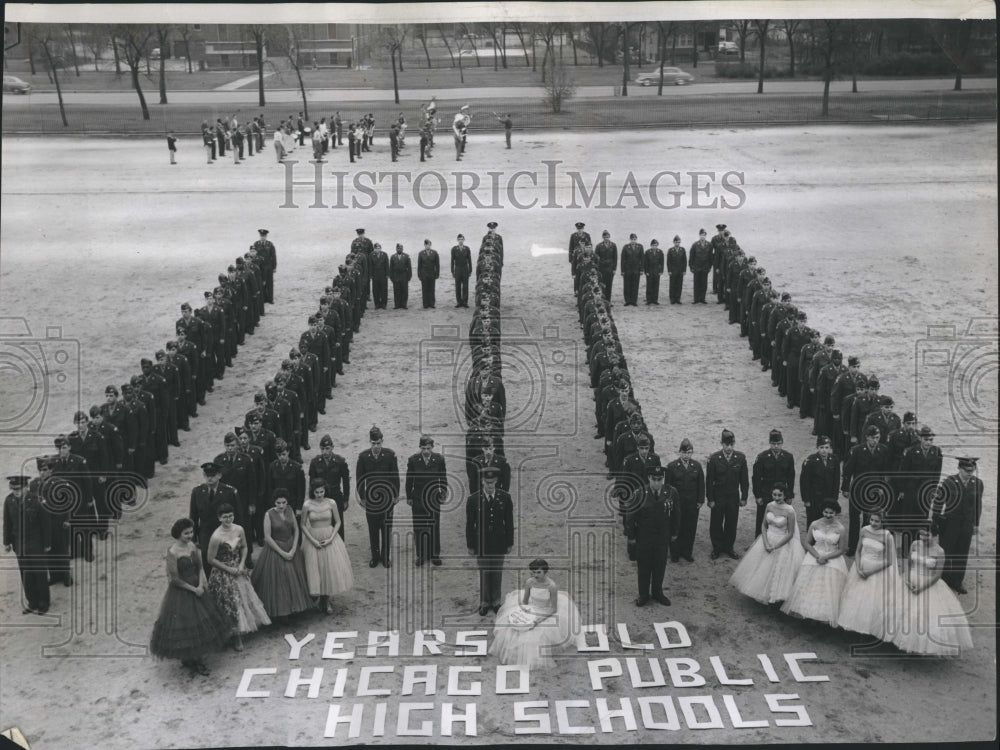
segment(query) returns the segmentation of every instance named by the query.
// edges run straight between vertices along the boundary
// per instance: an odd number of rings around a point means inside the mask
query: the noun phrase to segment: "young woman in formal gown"
[[[806,552],[791,591],[780,611],[785,613],[830,624],[835,628],[838,620],[840,598],[846,582],[848,570],[844,556],[847,544],[847,532],[837,516],[842,512],[839,504],[833,498],[820,503],[821,517],[809,526],[804,547]]]

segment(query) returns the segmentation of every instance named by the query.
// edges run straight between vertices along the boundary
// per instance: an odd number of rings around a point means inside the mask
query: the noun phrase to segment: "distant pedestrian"
[[[173,131],[170,131],[167,136],[167,144],[170,160],[170,164],[176,164],[175,155],[177,150],[176,145],[177,139],[175,136]]]
[[[492,112],[499,122],[504,126],[505,134],[506,148],[511,150],[512,120],[512,115],[509,113],[502,117],[495,112]]]

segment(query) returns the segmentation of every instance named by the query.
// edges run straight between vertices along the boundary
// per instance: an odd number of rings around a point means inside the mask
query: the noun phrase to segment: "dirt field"
[[[432,161],[420,165],[412,146],[392,165],[384,138],[357,170],[435,169],[449,192],[436,210],[437,178],[427,174],[416,196],[403,176],[398,200],[368,177],[342,195],[345,207],[310,208],[315,188],[297,185],[290,206],[272,149],[237,167],[227,158],[209,167],[194,141],[182,141],[178,166],[169,166],[163,140],[3,139],[0,317],[22,317],[31,337],[16,338],[18,322],[4,320],[5,369],[0,373],[4,424],[0,474],[11,474],[71,427],[72,409],[101,402],[105,384],[121,384],[170,337],[182,301],[198,302],[222,269],[267,226],[278,250],[275,302],[153,481],[148,498],[123,519],[103,558],[78,570],[74,588],[53,587],[49,617],[22,616],[14,556],[0,555],[0,730],[17,725],[35,748],[526,742],[669,743],[911,742],[989,739],[996,725],[995,641],[997,216],[996,127],[972,126],[713,130],[598,134],[519,133],[510,152],[496,136],[472,138],[461,166],[443,137]],[[595,240],[606,227],[621,247],[631,231],[666,246],[677,233],[688,247],[700,229],[724,222],[820,329],[877,375],[901,412],[913,408],[937,433],[948,474],[964,451],[978,455],[987,498],[977,545],[979,566],[965,578],[976,650],[954,660],[905,659],[893,648],[868,649],[850,634],[793,619],[743,597],[726,583],[735,562],[709,560],[708,511],[702,510],[693,563],[667,564],[671,608],[635,609],[635,574],[604,496],[604,476],[565,249],[575,221],[584,221]],[[506,253],[503,287],[509,459],[516,468],[517,538],[503,581],[506,590],[525,578],[528,560],[544,556],[588,623],[607,624],[611,651],[574,653],[551,672],[531,672],[528,694],[496,694],[494,658],[454,654],[458,632],[488,630],[489,620],[477,616],[477,580],[464,544],[463,468],[456,457],[461,434],[452,376],[472,314],[453,307],[453,285],[444,267],[435,310],[421,310],[415,279],[408,311],[368,311],[316,437],[328,432],[352,468],[374,422],[403,462],[426,431],[444,447],[454,494],[442,519],[443,568],[413,568],[407,506],[398,505],[395,566],[369,570],[365,519],[353,500],[345,522],[357,586],[336,600],[334,616],[306,615],[247,638],[247,650],[211,656],[212,676],[189,678],[176,662],[158,662],[143,652],[166,584],[162,561],[172,521],[185,514],[199,463],[222,451],[222,438],[252,405],[252,395],[278,368],[361,225],[388,251],[401,241],[414,259],[425,236],[442,252],[442,267],[459,231],[476,247],[490,220],[499,221]],[[810,426],[785,407],[718,305],[692,306],[689,275],[681,306],[622,308],[620,277],[614,283],[615,315],[639,398],[665,463],[688,436],[700,461],[716,449],[722,427],[731,428],[751,461],[776,426],[798,463],[815,449]],[[646,657],[695,659],[706,682],[649,687],[632,687],[626,658],[639,656],[637,677],[650,678]],[[658,644],[653,623],[683,623],[692,646],[636,652],[616,641],[622,622],[634,644]],[[316,697],[283,697],[293,669],[325,668]],[[8,363],[38,356],[49,388],[43,414],[32,381]],[[400,655],[364,655],[370,632],[399,629]],[[444,654],[413,656],[414,630],[434,628],[445,634]],[[434,691],[403,690],[405,666],[435,665]],[[594,691],[587,662],[612,658],[624,673]],[[628,698],[638,727],[616,718],[606,732],[596,714],[602,698],[612,711]],[[349,167],[339,153],[324,169],[322,204],[339,205],[334,171]],[[355,659],[322,659],[326,632],[357,632],[342,640]],[[324,739],[331,705],[347,715],[363,704],[357,736],[343,723]],[[607,172],[607,207],[586,206],[579,185],[590,190],[602,169]],[[465,711],[475,702],[477,738],[460,722],[446,736],[442,716]],[[483,179],[474,199],[456,193],[458,167]],[[794,727],[767,701],[805,707],[809,721]],[[457,677],[459,689],[482,680],[478,697],[447,689],[453,667],[482,668]],[[360,695],[365,667],[396,669],[370,680],[387,695]],[[829,680],[798,682],[784,655],[803,654],[802,672]],[[244,670],[256,669],[249,691],[271,691],[267,698],[237,697]],[[737,550],[752,543],[753,507],[743,512]],[[551,734],[525,734],[541,721],[516,718],[516,702],[527,716],[550,716]],[[709,660],[718,655],[730,679],[751,678],[752,684],[724,684]],[[284,635],[300,639],[317,634],[293,662]],[[679,729],[669,729],[662,696],[676,700]],[[924,352],[952,351],[945,374]],[[302,153],[293,179],[313,180]],[[664,169],[682,174],[662,177],[652,199],[649,181]],[[769,681],[759,654],[773,662],[777,681]],[[337,669],[346,669],[342,699],[337,692]]]

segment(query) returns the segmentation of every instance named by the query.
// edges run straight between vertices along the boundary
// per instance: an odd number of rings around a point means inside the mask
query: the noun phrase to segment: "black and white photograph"
[[[0,743],[32,750],[362,746],[971,744],[991,747],[997,739],[996,565],[1000,351],[998,300],[997,35],[995,4],[976,0],[706,1],[629,3],[5,4],[0,203],[0,474],[4,490],[0,571]]]

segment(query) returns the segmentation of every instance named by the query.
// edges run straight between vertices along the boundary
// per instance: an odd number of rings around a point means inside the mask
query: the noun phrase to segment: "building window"
[[[224,67],[229,68],[229,55],[223,53],[220,57],[220,64]]]
[[[201,31],[201,25],[199,24],[193,24],[192,27],[194,31]]]

